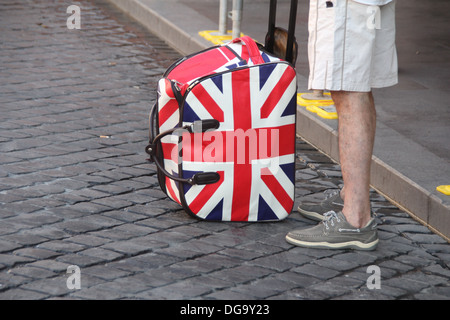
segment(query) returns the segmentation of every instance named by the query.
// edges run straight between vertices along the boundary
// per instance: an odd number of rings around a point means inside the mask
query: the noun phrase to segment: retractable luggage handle
[[[285,60],[292,63],[293,59],[293,54],[295,34],[296,18],[297,14],[298,0],[291,0],[290,15],[289,20],[288,33],[288,37],[286,51],[286,55]],[[274,45],[274,37],[276,17],[277,0],[270,0],[269,19],[268,31],[268,35],[266,38],[265,49],[272,53],[273,53]]]
[[[198,132],[197,128],[201,128],[201,133],[211,129],[217,129],[220,124],[218,120],[212,119],[205,120],[196,121],[191,125],[187,125],[180,128],[178,127],[168,130],[159,134],[155,137],[153,137],[153,131],[150,132],[150,141],[145,149],[146,153],[150,155],[150,161],[154,162],[157,167],[164,175],[173,180],[183,183],[187,183],[191,185],[203,185],[215,183],[220,180],[220,175],[216,172],[201,172],[197,173],[192,177],[187,179],[178,177],[169,173],[163,166],[156,155],[157,151],[158,142],[164,137],[172,134],[176,131],[182,129],[186,130],[191,133]],[[154,118],[157,108],[157,104],[155,104],[150,113],[150,126],[154,125]]]

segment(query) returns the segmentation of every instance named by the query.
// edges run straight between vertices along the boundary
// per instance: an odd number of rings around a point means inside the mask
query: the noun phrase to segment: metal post
[[[227,35],[227,29],[228,9],[228,0],[220,0],[220,7],[219,26],[219,35]]]
[[[231,17],[232,17],[233,25],[232,34],[232,38],[239,38],[241,34],[241,24],[242,18],[243,4],[243,0],[233,0],[233,7]]]

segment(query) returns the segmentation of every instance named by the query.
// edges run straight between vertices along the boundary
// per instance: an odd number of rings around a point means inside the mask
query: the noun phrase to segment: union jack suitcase
[[[180,59],[167,70],[158,84],[158,99],[150,113],[150,142],[145,150],[157,167],[160,187],[170,198],[181,205],[187,213],[202,220],[219,221],[277,221],[286,218],[291,211],[294,203],[296,112],[296,99],[297,87],[296,72],[292,64],[271,54],[249,37],[242,37],[224,45],[219,45]]]

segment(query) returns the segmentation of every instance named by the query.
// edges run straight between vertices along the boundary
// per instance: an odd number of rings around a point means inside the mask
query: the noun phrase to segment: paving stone
[[[435,264],[424,268],[425,273],[426,272],[428,272],[446,277],[448,279],[450,279],[450,269],[447,267],[443,267],[443,266],[439,264]]]
[[[24,248],[14,251],[14,254],[25,257],[32,258],[38,260],[53,258],[61,254],[50,250],[35,248]]]
[[[395,288],[399,288],[404,290],[408,293],[415,292],[419,292],[425,288],[429,287],[428,283],[421,281],[414,280],[409,277],[404,276],[400,276],[400,277],[388,279],[388,280],[383,281],[383,284]]]
[[[126,277],[115,279],[113,281],[109,281],[103,284],[102,288],[109,288],[116,291],[122,292],[128,295],[133,294],[147,290],[152,287],[153,287],[154,283],[151,279],[151,275],[144,273],[140,273],[138,274],[134,274]]]
[[[435,258],[431,257],[418,257],[410,254],[408,255],[402,255],[395,258],[394,260],[406,264],[413,266],[418,266],[422,267],[427,266],[433,263],[434,263]]]
[[[268,269],[252,266],[238,266],[233,268],[232,268],[221,271],[214,272],[209,274],[209,276],[223,280],[228,281],[235,283],[243,283],[260,277],[271,273],[272,272]]]
[[[334,259],[342,260],[348,262],[355,263],[359,265],[367,265],[371,264],[378,259],[377,258],[377,257],[369,253],[353,252],[347,252],[349,253],[345,253],[334,255],[333,258]]]
[[[445,240],[437,235],[433,234],[414,233],[404,232],[404,235],[408,237],[410,239],[416,242],[421,243],[432,243],[430,244],[437,243],[447,243]]]
[[[351,293],[351,292],[356,289],[350,285],[345,286],[337,284],[335,284],[331,281],[327,281],[319,283],[310,286],[306,289],[313,291],[312,292],[318,293],[322,293],[323,297],[333,298],[341,296],[347,294]]]
[[[340,272],[324,267],[316,265],[308,264],[292,269],[292,271],[311,276],[322,280],[326,280],[334,277],[341,273]]]
[[[144,236],[157,230],[149,227],[144,227],[136,225],[122,225],[115,227],[98,231],[92,232],[93,235],[104,238],[117,241],[130,239],[139,236]]]
[[[113,291],[108,288],[102,288],[97,286],[93,286],[85,289],[77,290],[70,294],[71,298],[79,299],[92,300],[118,300],[126,298],[126,294],[122,293],[118,291]]]
[[[393,260],[387,260],[389,261],[384,261],[377,265],[381,268],[382,271],[385,267],[387,268],[395,270],[400,273],[402,273],[413,270],[415,268],[414,267],[408,264],[406,264]]]
[[[271,255],[254,259],[246,263],[249,265],[252,265],[261,267],[275,270],[279,272],[287,271],[297,265],[289,261],[289,253],[283,252],[273,255]]]
[[[329,299],[330,295],[329,294],[322,291],[317,291],[306,288],[305,289],[301,288],[295,288],[280,295],[277,299],[286,300],[322,300]],[[274,299],[277,297],[273,297]]]
[[[122,241],[113,241],[109,243],[102,246],[102,248],[108,249],[122,254],[131,255],[135,255],[144,253],[156,248],[163,247],[166,245],[161,242],[150,242],[144,241],[147,243],[140,244],[139,241],[127,240]]]
[[[56,273],[66,273],[67,269],[71,264],[63,262],[57,261],[54,259],[51,258],[47,259],[40,260],[30,263],[26,265],[31,266],[50,270]]]
[[[193,272],[204,274],[209,274],[215,271],[227,270],[240,265],[242,261],[240,258],[230,257],[219,254],[209,254],[211,255],[206,255],[190,260],[182,261],[177,264],[177,267],[186,269],[193,270]],[[214,278],[228,281],[232,280],[222,279],[213,275],[210,276]]]
[[[333,300],[391,300],[393,296],[383,294],[383,292],[379,290],[373,290],[363,289],[361,290],[356,290],[346,294],[333,298]]]
[[[66,295],[72,291],[67,286],[67,276],[58,276],[53,278],[47,279],[40,279],[24,284],[21,288],[28,290],[30,290],[55,297]]]
[[[249,298],[247,294],[243,293],[241,293],[229,290],[223,290],[215,292],[205,295],[205,299],[220,300],[224,301],[231,300],[235,300],[242,301],[249,300]]]
[[[317,260],[313,263],[319,264],[318,265],[338,271],[345,271],[353,269],[359,266],[360,264],[351,260],[346,260],[331,258],[324,258],[322,259]]]
[[[110,281],[114,279],[123,277],[130,274],[130,273],[123,270],[117,269],[106,264],[104,265],[98,265],[87,267],[81,269],[81,274],[84,275],[88,275],[102,279],[108,281]]]
[[[53,271],[35,267],[31,266],[19,266],[21,267],[16,267],[9,270],[10,273],[21,276],[26,277],[38,279],[41,278],[48,278],[53,277],[56,275]]]
[[[73,236],[67,239],[67,241],[82,245],[86,247],[97,247],[105,244],[106,243],[110,242],[110,240],[104,238],[98,237],[91,235],[88,233],[84,233],[80,235]]]
[[[71,265],[75,265],[81,268],[83,268],[99,264],[104,262],[104,260],[100,258],[73,253],[74,254],[67,254],[60,256],[55,259],[57,260],[55,261],[64,263],[68,266],[67,267]]]
[[[449,300],[450,288],[450,287],[447,283],[447,285],[431,287],[432,288],[427,288],[423,290],[419,293],[413,296],[419,300]]]
[[[39,300],[44,299],[49,297],[51,296],[47,293],[45,294],[34,291],[21,289],[22,288],[15,288],[7,291],[1,292],[0,293],[0,299],[3,300]]]
[[[211,292],[212,290],[210,286],[205,286],[194,281],[190,279],[185,280],[181,280],[175,283],[160,287],[152,290],[151,295],[158,299],[174,299],[178,300],[183,299],[190,299],[198,296],[205,295]]]
[[[0,240],[0,252],[7,252],[12,251],[14,250],[22,247],[22,245],[15,243],[11,241]]]
[[[220,254],[248,261],[251,260],[256,259],[254,258],[258,257],[262,255],[259,253],[248,250],[238,249],[232,248],[228,248],[220,251]]]
[[[232,288],[231,291],[239,293],[248,297],[247,299],[256,299],[260,300],[262,299],[266,299],[271,296],[273,296],[292,289],[295,285],[294,284],[269,277],[265,277],[267,278],[257,280],[248,284],[240,285]]]
[[[6,268],[14,266],[20,264],[33,261],[33,258],[19,256],[11,254],[0,254],[0,260],[3,267],[3,270],[6,270]]]
[[[71,253],[83,250],[85,247],[81,245],[64,241],[54,240],[56,241],[49,241],[38,245],[37,247],[40,248],[58,252],[65,253]]]
[[[101,225],[95,224],[91,222],[85,221],[83,220],[85,219],[77,219],[56,224],[55,227],[63,230],[67,232],[72,234],[76,234],[88,232],[101,229],[103,228]]]
[[[123,256],[123,255],[113,251],[104,249],[102,248],[93,248],[78,252],[78,254],[83,255],[85,255],[98,258],[103,260],[107,262],[115,260]]]
[[[146,217],[146,216],[138,214],[123,210],[113,210],[115,211],[110,211],[103,214],[103,216],[111,217],[117,220],[124,222],[135,222],[139,221],[140,224],[142,224]],[[154,223],[153,219],[151,221]]]
[[[214,253],[220,251],[221,254],[225,254],[225,253],[222,247],[216,244],[213,244],[200,238],[201,239],[192,239],[184,243],[183,246],[184,247],[188,248],[193,251],[205,254],[209,254]],[[239,250],[240,255],[238,256],[242,259],[242,250]]]

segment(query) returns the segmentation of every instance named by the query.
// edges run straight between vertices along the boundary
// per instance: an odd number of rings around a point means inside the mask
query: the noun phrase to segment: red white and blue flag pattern
[[[181,140],[182,158],[179,157],[179,137],[167,136],[162,141],[165,169],[173,174],[188,178],[199,172],[217,172],[221,179],[216,183],[204,185],[181,184],[166,177],[165,185],[167,194],[175,201],[186,206],[193,214],[202,219],[224,221],[272,221],[284,219],[291,211],[294,203],[296,85],[296,74],[292,66],[262,52],[263,64],[254,65],[246,54],[245,45],[238,43],[234,43],[227,46],[219,47],[195,57],[188,72],[175,69],[159,82],[158,118],[160,132],[191,123],[198,120],[215,119],[221,123],[217,130],[203,133],[184,133]],[[182,94],[187,94],[181,109],[175,97],[172,84],[175,79]],[[210,60],[218,65],[211,73],[211,64],[205,69]],[[189,85],[200,77],[200,81],[188,89]],[[207,71],[210,75],[205,78],[201,78]],[[244,64],[249,67],[238,68]]]

